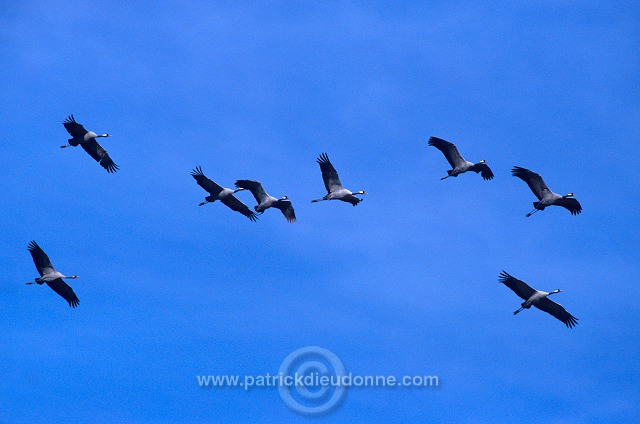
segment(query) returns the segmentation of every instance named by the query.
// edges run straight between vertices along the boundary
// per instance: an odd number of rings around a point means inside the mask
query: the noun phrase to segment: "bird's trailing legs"
[[[450,177],[452,175],[448,175],[446,176],[441,178],[441,180],[443,180]]]
[[[534,210],[526,214],[526,217],[529,217],[538,211],[540,210],[538,209],[534,209]]]
[[[209,201],[205,201],[200,203],[199,202],[199,206],[202,206],[208,203],[209,203]]]
[[[524,307],[520,307],[521,308],[517,310],[512,314],[516,315],[517,314],[524,309]]]

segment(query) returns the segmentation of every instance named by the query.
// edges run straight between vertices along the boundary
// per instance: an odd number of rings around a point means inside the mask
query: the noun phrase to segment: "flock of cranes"
[[[230,209],[243,215],[253,221],[257,221],[259,214],[271,208],[279,209],[290,224],[296,222],[296,216],[291,200],[286,196],[278,198],[269,195],[259,181],[244,179],[236,180],[234,189],[222,187],[205,176],[199,165],[191,173],[197,184],[210,194],[199,205],[219,201]],[[514,315],[533,306],[553,316],[570,328],[577,324],[577,319],[569,313],[560,305],[550,300],[549,296],[562,292],[558,289],[550,292],[536,290],[502,270],[498,280],[509,288],[524,301]],[[521,179],[527,184],[539,201],[533,202],[534,210],[526,214],[527,218],[551,205],[564,207],[573,215],[581,214],[582,208],[572,192],[563,196],[551,191],[539,174],[524,168],[516,166],[512,170],[512,175]],[[77,275],[67,276],[55,270],[46,254],[34,240],[27,246],[40,276],[33,281],[25,284],[46,284],[74,308],[79,305],[79,300],[73,290],[63,279],[77,279]],[[95,139],[102,137],[111,137],[110,133],[100,134],[87,130],[71,115],[62,123],[72,138],[62,148],[79,145],[109,173],[114,173],[119,169],[107,152]],[[431,137],[427,144],[436,148],[442,152],[452,168],[442,180],[471,171],[479,173],[486,182],[495,177],[486,160],[473,163],[464,159],[455,144],[436,137]],[[322,153],[317,159],[327,193],[322,198],[311,200],[312,203],[328,200],[339,200],[357,206],[363,199],[356,196],[367,194],[364,190],[353,192],[343,187],[336,170],[326,153]],[[233,195],[244,190],[251,192],[257,203],[253,210]]]

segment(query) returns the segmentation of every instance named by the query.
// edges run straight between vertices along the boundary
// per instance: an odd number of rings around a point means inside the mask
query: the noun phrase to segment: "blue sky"
[[[0,363],[0,422],[372,422],[630,422],[640,418],[640,310],[637,274],[639,236],[637,159],[639,130],[640,8],[633,2],[520,1],[491,6],[478,2],[326,2],[321,4],[229,2],[111,2],[5,1],[0,7],[0,99],[3,200],[0,210],[0,263],[3,268]],[[314,419],[289,411],[276,390],[201,389],[196,374],[274,374],[287,354],[312,344],[334,352],[349,370],[359,374],[438,375],[443,383],[438,389],[352,389],[336,411]],[[259,179],[272,196],[290,196],[299,219],[289,225],[278,211],[267,211],[256,224],[218,204],[197,207],[206,194],[188,174],[198,164],[212,180],[229,187],[239,178]],[[573,331],[537,309],[513,316],[521,300],[496,280],[502,269],[542,290],[564,289],[555,299],[581,320]],[[82,303],[73,311],[48,288],[22,284],[37,275],[25,246],[35,238],[61,272],[82,276],[71,282]],[[575,192],[585,211],[577,217],[555,207],[525,219],[534,197],[523,182],[509,175],[514,164],[540,172],[554,192]],[[61,123],[71,112],[87,129],[115,134],[103,143],[121,170],[109,175],[80,149],[58,149],[68,137]],[[426,142],[432,134],[455,142],[468,160],[486,159],[497,177],[488,183],[475,174],[439,181],[449,167],[443,156]],[[358,207],[336,202],[309,203],[325,193],[315,157],[327,151],[345,186],[370,193]],[[253,206],[248,192],[237,197]]]

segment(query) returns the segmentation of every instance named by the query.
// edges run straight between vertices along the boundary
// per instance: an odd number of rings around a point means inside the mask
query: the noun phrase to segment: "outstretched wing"
[[[462,165],[465,161],[454,144],[442,139],[435,137],[430,137],[428,144],[430,146],[434,146],[443,153],[452,168],[456,168],[457,166]]]
[[[321,171],[324,184],[328,193],[334,192],[339,190],[343,188],[341,183],[337,172],[331,163],[326,153],[322,153],[317,159],[317,161],[320,166]]]
[[[572,328],[573,326],[577,325],[578,318],[574,317],[569,313],[559,304],[553,301],[547,297],[545,297],[533,305],[537,308],[552,315],[553,316],[564,323],[568,328]]]
[[[222,187],[217,184],[205,176],[198,165],[191,173],[191,174],[196,181],[198,185],[199,185],[213,196],[217,196],[222,190]]]
[[[67,301],[72,308],[78,307],[79,300],[73,289],[60,278],[57,279],[53,280],[46,283],[50,288]]]
[[[529,187],[540,201],[545,195],[550,193],[550,190],[542,178],[539,174],[524,168],[516,166],[514,166],[512,170],[512,175],[521,179],[526,182]]]
[[[228,195],[221,200],[221,202],[233,210],[239,212],[247,217],[252,221],[257,221],[257,215],[252,211],[242,202],[232,195]]]
[[[485,180],[490,180],[494,178],[494,174],[486,163],[479,163],[474,165],[471,169],[473,171],[477,173],[481,173],[482,178]]]
[[[82,138],[88,131],[80,124],[76,122],[73,115],[69,115],[65,120],[63,124],[68,133],[74,138]]]
[[[234,185],[238,188],[243,188],[248,190],[252,193],[258,204],[262,203],[262,202],[268,198],[268,195],[263,188],[260,182],[253,180],[237,180]]]
[[[272,205],[274,207],[281,210],[287,221],[291,223],[296,222],[296,218],[294,210],[291,201],[287,199],[280,199]]]
[[[45,275],[45,274],[49,274],[55,271],[48,256],[40,247],[36,242],[32,240],[28,245],[28,249],[33,259],[35,265],[41,277]]]
[[[112,160],[105,149],[97,143],[96,139],[91,139],[82,143],[81,144],[82,148],[95,160],[104,168],[110,173],[116,172],[118,170],[118,166]]]
[[[581,205],[577,199],[569,197],[564,197],[555,201],[555,205],[561,206],[569,210],[573,216],[581,213],[582,209]]]
[[[502,271],[499,277],[499,281],[504,284],[520,297],[524,300],[528,300],[536,291],[527,284],[520,280],[513,277],[506,272]]]

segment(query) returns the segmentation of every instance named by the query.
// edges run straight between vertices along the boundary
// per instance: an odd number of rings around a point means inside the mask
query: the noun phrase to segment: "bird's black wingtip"
[[[330,162],[328,155],[326,152],[322,152],[317,159],[317,163],[321,164],[325,164]]]
[[[200,166],[197,166],[192,170],[191,175],[195,178],[200,176],[204,176],[204,175]]]
[[[514,166],[511,171],[513,177],[514,176],[519,177],[524,176],[527,172],[531,172],[528,169],[517,166]]]
[[[569,315],[569,317],[565,323],[567,327],[567,328],[571,328],[575,327],[578,323],[578,318],[575,317],[571,315]]]
[[[451,143],[445,140],[438,137],[432,136],[431,136],[428,141],[428,145],[431,146],[437,147],[438,144],[447,143],[447,144],[451,144]]]
[[[69,301],[68,302],[71,308],[76,308],[79,304],[80,302],[78,298],[76,298]]]
[[[39,248],[39,246],[35,240],[31,240],[29,244],[28,245],[28,250],[31,251],[35,250]]]
[[[234,182],[236,188],[242,188],[250,190],[248,186],[249,186],[256,181],[250,180],[236,180],[235,183]]]
[[[73,114],[70,114],[64,121],[64,123],[76,123],[75,119]]]
[[[114,163],[108,165],[104,168],[106,169],[108,173],[114,173],[119,170],[119,166]]]
[[[502,283],[514,277],[511,276],[511,275],[506,272],[507,271],[502,270],[499,276],[499,282]]]

